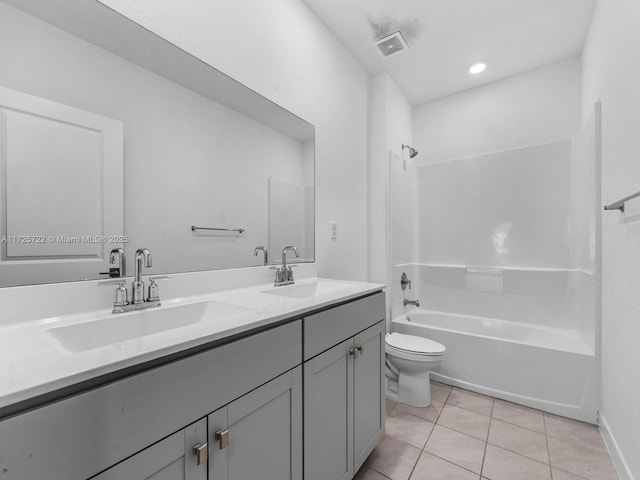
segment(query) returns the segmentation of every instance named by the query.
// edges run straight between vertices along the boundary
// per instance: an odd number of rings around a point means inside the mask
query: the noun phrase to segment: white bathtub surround
[[[522,266],[560,268],[569,266],[569,245],[567,241],[567,223],[570,217],[570,202],[572,139],[551,143],[467,157],[420,165],[416,169],[418,216],[417,228],[418,244],[417,260],[422,263],[455,264],[478,266]]]
[[[594,340],[595,327],[587,322],[595,320],[595,312],[584,307],[589,294],[595,297],[597,277],[592,273],[567,269],[530,269],[504,268],[484,271],[459,265],[435,265],[414,264],[394,266],[394,277],[412,268],[416,271],[411,295],[420,298],[421,309],[402,306],[402,296],[394,298],[391,309],[402,314],[393,317],[391,330],[421,336],[441,343],[447,347],[447,353],[439,367],[432,372],[431,378],[554,413],[594,423],[599,405],[599,358]]]
[[[594,302],[597,278],[595,273],[580,269],[556,268],[482,267],[465,265],[424,264],[396,265],[393,272],[397,275],[402,271],[413,269],[416,287],[405,296],[418,296],[423,307],[429,310],[462,315],[490,318],[537,326],[571,330],[582,336],[592,352],[596,350],[594,341],[595,321]]]
[[[599,393],[598,369],[599,359],[576,331],[531,325],[504,320],[414,309],[405,316],[393,319],[392,327],[395,331],[412,335],[419,335],[447,346],[447,353],[440,365],[431,372],[431,377],[435,380],[542,410],[596,424]]]
[[[0,300],[4,313],[0,327],[0,408],[106,374],[276,322],[323,306],[333,302],[357,297],[380,289],[383,285],[320,279],[315,277],[315,264],[301,264],[296,270],[296,291],[284,286],[274,292],[273,270],[263,267],[179,274],[160,282],[161,307],[144,311],[148,315],[162,315],[164,311],[186,309],[197,316],[197,321],[184,323],[176,327],[141,336],[128,337],[102,345],[103,339],[92,339],[90,333],[83,334],[81,325],[93,321],[120,324],[125,316],[134,321],[139,312],[111,314],[116,286],[100,287],[93,281],[8,288],[0,289]],[[108,327],[104,334],[110,334]]]
[[[412,260],[394,263],[391,275],[392,330],[422,336],[446,345],[448,353],[432,375],[438,380],[595,424],[599,403],[599,269],[599,218],[600,112],[598,104],[580,134],[572,138],[497,152],[416,165],[412,173],[414,178],[418,210],[413,227],[403,232],[392,231],[394,244],[407,244],[403,237],[413,233],[417,239]],[[391,215],[402,215],[403,191],[391,192]],[[401,292],[396,284],[403,271],[412,276],[414,290]],[[420,299],[421,311],[402,304],[404,299]]]

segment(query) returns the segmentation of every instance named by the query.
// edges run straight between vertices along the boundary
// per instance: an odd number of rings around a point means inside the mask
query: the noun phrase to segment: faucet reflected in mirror
[[[113,265],[117,264],[117,267],[110,268],[110,276],[115,277],[126,277],[126,257],[125,252],[123,248],[117,248],[110,251],[109,264]]]
[[[263,265],[267,265],[268,263],[268,249],[264,246],[257,246],[254,250],[254,256],[257,256],[259,251],[263,251]]]

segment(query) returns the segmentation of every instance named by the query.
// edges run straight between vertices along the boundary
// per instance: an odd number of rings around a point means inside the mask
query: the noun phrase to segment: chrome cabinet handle
[[[225,430],[220,430],[216,432],[215,433],[215,437],[217,441],[218,439],[220,451],[228,446],[229,438],[229,430],[227,429]]]
[[[197,465],[200,465],[208,461],[208,443],[199,443],[193,446],[193,452],[196,457]]]
[[[363,354],[364,350],[362,345],[358,346],[357,346],[349,351],[349,354],[355,358],[357,358],[361,355]]]

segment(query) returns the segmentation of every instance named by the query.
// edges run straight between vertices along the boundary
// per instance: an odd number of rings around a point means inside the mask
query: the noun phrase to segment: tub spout
[[[403,301],[403,305],[405,306],[409,305],[413,305],[417,307],[420,307],[420,303],[418,299],[417,299],[414,301],[413,301],[405,299]]]

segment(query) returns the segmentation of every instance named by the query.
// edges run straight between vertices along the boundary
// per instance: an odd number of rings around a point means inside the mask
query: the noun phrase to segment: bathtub
[[[590,342],[576,330],[511,321],[507,320],[423,309],[417,308],[391,320],[391,331],[425,337],[445,345],[447,350],[441,364],[431,372],[431,379],[553,413],[592,423],[597,422],[598,394],[598,369],[599,361]]]

